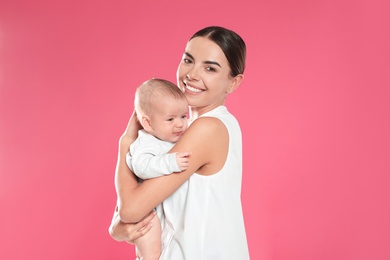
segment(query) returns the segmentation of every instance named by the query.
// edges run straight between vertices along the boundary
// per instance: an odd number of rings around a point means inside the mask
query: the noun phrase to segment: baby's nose
[[[183,127],[183,123],[180,119],[176,124],[176,127],[180,128]]]

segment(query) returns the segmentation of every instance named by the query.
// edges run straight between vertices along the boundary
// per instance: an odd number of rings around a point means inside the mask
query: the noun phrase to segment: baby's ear
[[[147,132],[151,132],[152,130],[151,122],[149,117],[145,115],[143,116],[142,116],[141,120],[141,124],[143,127]]]

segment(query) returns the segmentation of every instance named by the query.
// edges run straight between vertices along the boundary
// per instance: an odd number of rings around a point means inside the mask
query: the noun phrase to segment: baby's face
[[[179,100],[171,98],[167,98],[158,101],[160,102],[154,106],[154,110],[150,118],[151,126],[153,130],[152,134],[161,140],[172,142],[176,142],[187,128],[188,126],[188,104],[186,100]]]

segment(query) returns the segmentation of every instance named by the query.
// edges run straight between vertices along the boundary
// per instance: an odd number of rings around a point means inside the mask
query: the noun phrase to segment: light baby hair
[[[137,117],[140,122],[143,115],[149,116],[153,113],[153,109],[155,109],[155,105],[158,100],[170,98],[176,100],[186,100],[185,96],[178,86],[167,80],[155,78],[153,78],[146,81],[139,86],[136,91],[135,95],[134,104]]]

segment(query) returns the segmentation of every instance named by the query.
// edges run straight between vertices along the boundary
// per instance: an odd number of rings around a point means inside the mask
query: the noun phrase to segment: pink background
[[[244,171],[242,196],[251,260],[390,259],[390,233],[389,150],[390,140],[389,45],[388,10],[385,1],[272,0],[262,1],[170,1],[54,1],[0,0],[0,259],[134,259],[133,246],[113,241],[107,233],[116,198],[113,181],[118,139],[125,127],[132,108],[134,88],[149,77],[161,77],[175,81],[175,72],[188,38],[197,30],[208,25],[222,25],[237,31],[247,42],[248,57],[244,83],[228,100],[228,106],[241,122],[244,138]]]

